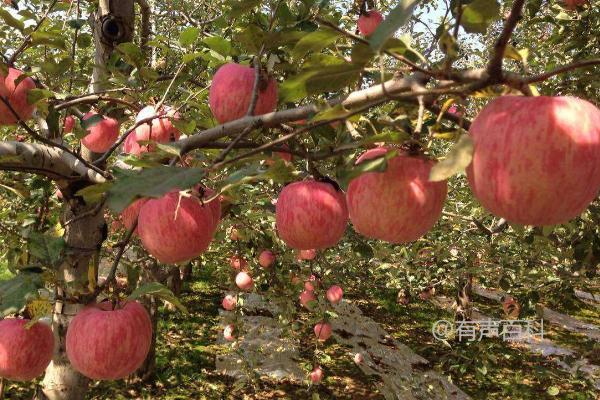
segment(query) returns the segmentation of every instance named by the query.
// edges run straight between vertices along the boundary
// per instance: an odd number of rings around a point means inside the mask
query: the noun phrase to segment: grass
[[[324,384],[311,387],[305,383],[279,382],[268,379],[256,379],[240,385],[231,378],[215,373],[215,357],[228,349],[215,343],[220,333],[218,312],[222,293],[213,283],[220,282],[209,268],[202,268],[181,299],[190,311],[190,315],[162,310],[158,333],[156,380],[151,384],[145,384],[121,381],[96,383],[91,387],[88,399],[162,399],[167,400],[212,399],[310,399],[317,395],[319,399],[356,399],[379,400],[384,398],[377,392],[374,379],[364,375],[353,362],[347,349],[329,340],[318,354],[319,361],[325,372]],[[450,377],[454,383],[475,399],[569,399],[586,400],[595,398],[597,392],[582,378],[571,376],[546,359],[510,346],[501,340],[485,339],[480,342],[453,342],[448,345],[435,340],[431,333],[432,324],[438,319],[452,319],[452,315],[435,307],[428,302],[416,300],[406,306],[396,304],[394,293],[379,291],[362,292],[358,286],[346,288],[347,296],[396,339],[431,361],[431,368]],[[301,363],[309,372],[314,356],[314,337],[307,331],[300,336]],[[588,355],[595,349],[590,343],[552,328],[552,340],[569,342],[570,346]],[[33,391],[32,386],[10,384],[7,391],[7,399],[30,399]],[[493,311],[494,304],[485,304],[486,312]],[[552,396],[548,391],[558,391],[558,395]]]

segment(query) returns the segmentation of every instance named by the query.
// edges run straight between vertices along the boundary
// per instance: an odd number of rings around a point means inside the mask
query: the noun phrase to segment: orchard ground
[[[193,282],[186,287],[181,299],[191,313],[190,317],[162,308],[159,323],[157,357],[157,379],[153,386],[123,381],[95,383],[91,391],[90,399],[210,399],[306,399],[315,391],[324,399],[384,399],[375,390],[374,381],[363,374],[353,361],[351,353],[331,339],[324,344],[325,362],[321,365],[325,374],[323,383],[312,387],[268,379],[254,380],[240,387],[234,380],[215,371],[215,357],[228,351],[226,346],[217,345],[217,336],[222,334],[218,315],[223,288],[214,287],[213,282],[221,282],[224,269],[206,265],[196,268]],[[452,378],[454,383],[475,399],[505,399],[509,398],[530,399],[595,399],[595,388],[581,377],[573,376],[560,369],[546,358],[517,349],[498,339],[484,339],[480,342],[452,342],[452,349],[432,337],[431,328],[434,322],[441,319],[452,319],[454,314],[439,309],[429,302],[413,297],[408,305],[397,304],[397,291],[367,287],[361,283],[370,281],[366,273],[356,279],[346,282],[345,298],[357,304],[365,314],[371,317],[396,339],[430,361],[434,369]],[[576,350],[596,365],[600,364],[599,344],[580,335],[548,325],[545,330],[545,337],[562,346]],[[600,325],[598,311],[595,306],[574,300],[567,312],[581,320]],[[307,326],[300,338],[302,359],[300,363],[308,374],[311,369],[312,349],[315,337]],[[7,390],[7,399],[30,399],[33,392],[33,385],[9,383]],[[477,307],[487,315],[503,319],[502,305],[477,297]],[[549,395],[554,388],[558,390],[559,396]],[[447,289],[447,296],[455,292]]]

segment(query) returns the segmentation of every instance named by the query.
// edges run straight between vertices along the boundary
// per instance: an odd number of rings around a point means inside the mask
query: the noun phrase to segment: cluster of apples
[[[152,324],[146,309],[135,301],[118,304],[115,308],[109,301],[87,306],[76,315],[71,322],[67,331],[65,346],[69,361],[76,370],[88,378],[99,380],[109,380],[122,379],[131,374],[142,365],[150,349],[152,338]],[[55,345],[55,338],[49,326],[42,322],[32,323],[26,319],[5,319],[0,321],[0,378],[19,381],[33,380],[43,374],[52,359]]]
[[[252,290],[254,283],[253,279],[248,270],[248,262],[242,257],[238,255],[234,255],[230,257],[229,262],[232,269],[236,272],[235,281],[236,286],[242,291],[246,292]],[[271,268],[274,264],[276,260],[275,254],[269,250],[263,250],[258,257],[258,263],[262,268],[267,269]],[[232,311],[237,307],[238,299],[237,295],[227,294],[223,299],[221,304],[223,308],[228,311]],[[224,327],[223,336],[227,341],[235,341],[235,327],[233,324],[229,324]],[[230,235],[231,240],[240,240],[236,230],[236,235]]]
[[[493,214],[516,224],[541,226],[565,223],[582,213],[596,197],[600,189],[600,110],[589,102],[574,97],[527,97],[505,96],[493,100],[480,112],[471,125],[470,134],[474,144],[473,159],[466,171],[469,184],[473,193],[482,205]],[[435,162],[421,155],[414,155],[396,149],[398,154],[388,159],[386,172],[367,172],[350,181],[346,195],[334,183],[327,181],[307,180],[287,185],[281,192],[276,204],[276,224],[279,237],[291,247],[298,249],[321,249],[333,246],[342,238],[349,218],[357,232],[369,238],[378,239],[393,243],[407,243],[416,240],[428,232],[440,218],[447,192],[447,181],[435,182],[429,178]],[[383,156],[393,149],[388,147],[377,147],[367,151],[357,159],[356,163]]]

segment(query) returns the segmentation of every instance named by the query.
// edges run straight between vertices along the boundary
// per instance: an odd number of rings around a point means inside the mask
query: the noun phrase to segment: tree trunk
[[[78,186],[70,185],[63,193],[67,201],[63,217],[63,227],[66,220],[74,221],[65,227],[65,238],[67,256],[57,275],[57,300],[54,308],[52,326],[56,343],[54,357],[46,372],[42,385],[42,390],[38,392],[37,398],[53,400],[78,400],[83,399],[89,383],[87,379],[74,370],[70,364],[66,355],[65,343],[66,331],[71,320],[84,305],[74,301],[74,295],[83,291],[87,284],[90,273],[97,275],[94,259],[106,235],[106,226],[101,209],[91,213],[97,205],[85,205],[81,199],[72,197]]]
[[[152,339],[149,352],[142,366],[136,371],[135,376],[137,380],[146,383],[153,381],[156,374],[156,352],[157,332],[159,316],[159,301],[153,296],[149,296],[147,300],[143,301],[149,313],[152,323]]]
[[[76,192],[86,186],[82,182],[71,182],[63,192],[66,201],[63,219],[67,258],[57,273],[57,301],[54,309],[52,326],[56,342],[54,357],[47,370],[41,387],[35,396],[40,399],[59,400],[83,400],[90,381],[73,369],[66,355],[65,340],[69,323],[84,305],[74,300],[76,294],[87,292],[88,275],[97,275],[97,266],[95,260],[107,233],[107,228],[103,215],[103,207],[95,211],[96,205],[85,205],[82,199],[74,196]],[[94,91],[100,91],[107,85],[105,65],[116,45],[132,40],[135,16],[134,9],[134,0],[100,0],[92,22],[95,46],[95,62],[90,89]],[[98,155],[82,150],[83,157],[89,161],[94,160]],[[67,220],[73,221],[65,226]]]

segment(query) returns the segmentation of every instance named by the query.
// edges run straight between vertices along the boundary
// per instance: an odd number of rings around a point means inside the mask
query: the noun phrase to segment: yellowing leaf
[[[464,134],[449,152],[444,160],[436,164],[432,169],[430,173],[430,181],[436,182],[445,180],[454,175],[464,170],[471,163],[474,146],[473,142],[470,136]]]

